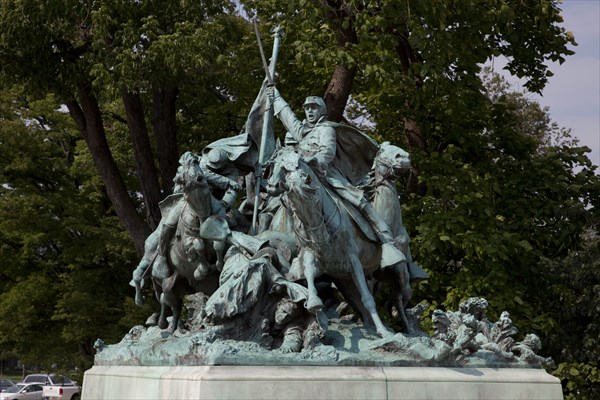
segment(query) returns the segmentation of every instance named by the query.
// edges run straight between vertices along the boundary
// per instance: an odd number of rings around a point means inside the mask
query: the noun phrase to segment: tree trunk
[[[416,150],[426,151],[427,145],[424,137],[416,121],[411,118],[405,118],[403,120],[406,138],[409,152]],[[427,190],[425,185],[419,182],[420,168],[413,164],[411,168],[407,186],[407,191],[410,193],[416,193],[422,196],[425,195]],[[409,106],[407,103],[407,109]]]
[[[403,75],[407,79],[413,79],[417,87],[422,86],[422,80],[420,76],[414,74],[410,76],[410,68],[415,63],[421,62],[420,58],[413,50],[408,41],[409,32],[406,29],[403,34],[398,35],[398,44],[396,47],[396,52],[400,61]],[[409,153],[415,150],[427,152],[427,142],[417,122],[414,118],[406,117],[402,121]],[[407,190],[410,193],[416,193],[422,195],[426,194],[426,186],[418,181],[420,170],[416,165],[412,165],[411,172],[409,178]],[[412,106],[410,101],[406,101],[405,106],[408,115]]]
[[[165,195],[172,193],[173,183],[173,179],[176,173],[178,166],[179,152],[177,143],[176,128],[176,101],[178,93],[178,87],[165,89],[163,88],[153,90],[153,99],[152,120],[154,133],[157,144],[157,153],[159,164],[163,190]]]
[[[335,69],[327,89],[324,99],[327,105],[329,119],[338,122],[342,120],[344,111],[352,88],[353,82],[356,72],[356,68],[348,68],[338,64]]]
[[[129,195],[125,184],[111,153],[106,137],[99,107],[96,99],[91,91],[91,87],[89,84],[80,88],[77,93],[81,107],[75,98],[66,103],[71,116],[75,121],[89,148],[92,158],[105,186],[109,197],[117,215],[120,219],[139,253],[143,255],[145,239],[151,232],[149,227],[138,213]]]
[[[137,172],[143,194],[148,223],[152,229],[156,229],[161,219],[161,214],[158,204],[162,199],[156,168],[153,156],[142,104],[139,94],[130,92],[122,94],[123,101],[127,117],[127,123],[132,142]]]
[[[341,121],[343,117],[343,113],[352,89],[354,78],[356,74],[356,66],[336,65],[335,69],[326,91],[324,97],[328,110],[328,119],[335,121]],[[357,44],[358,40],[354,25],[355,17],[348,13],[347,7],[343,7],[344,3],[337,0],[327,0],[323,4],[326,8],[330,20],[336,24],[337,28],[337,33],[336,38],[338,47],[345,48],[350,44]],[[349,22],[344,26],[344,21]]]

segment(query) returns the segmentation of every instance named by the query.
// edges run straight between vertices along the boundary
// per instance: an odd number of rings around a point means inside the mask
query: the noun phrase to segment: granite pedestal
[[[342,399],[346,400],[363,399],[377,400],[390,399],[549,399],[556,400],[563,399],[560,381],[541,369],[519,368],[500,368],[385,367],[279,366],[95,366],[84,374],[82,400],[112,400],[129,399],[151,400],[204,399],[208,400],[277,399]]]

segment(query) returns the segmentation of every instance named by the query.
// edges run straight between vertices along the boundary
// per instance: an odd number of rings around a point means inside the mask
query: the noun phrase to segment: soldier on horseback
[[[399,263],[406,260],[405,255],[396,247],[394,238],[388,225],[365,197],[362,191],[352,184],[340,167],[342,163],[336,162],[339,139],[336,131],[341,125],[327,120],[327,110],[324,100],[317,96],[309,96],[303,104],[306,119],[302,121],[297,118],[289,105],[280,95],[276,88],[272,87],[266,92],[273,103],[274,113],[282,122],[289,134],[295,138],[298,143],[298,151],[307,164],[311,166],[321,181],[336,194],[348,203],[355,207],[371,226],[382,244],[381,268],[385,268]],[[365,143],[369,143],[368,138],[364,138]],[[354,133],[361,135],[358,131]]]

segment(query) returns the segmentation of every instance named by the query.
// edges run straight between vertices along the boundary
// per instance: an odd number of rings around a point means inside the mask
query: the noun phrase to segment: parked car
[[[62,399],[71,400],[79,400],[81,393],[81,388],[78,386],[43,386],[42,396],[44,400],[58,400]]]
[[[48,374],[32,374],[25,376],[25,377],[22,382],[23,383],[45,383],[48,378]]]
[[[23,383],[40,383],[44,384],[51,380],[53,376],[46,374],[28,374],[30,375],[26,375],[22,382]]]
[[[17,383],[15,381],[8,379],[1,379],[0,382],[0,392],[2,392],[4,391],[8,388],[13,386]]]
[[[24,377],[23,383],[40,383],[44,385],[48,385],[69,386],[76,385],[76,382],[71,381],[69,378],[62,376],[54,374],[31,374]]]
[[[62,384],[47,384],[43,386],[42,396],[44,400],[56,400],[61,399],[74,400],[78,400],[80,397],[81,388],[73,383],[74,382],[69,381]]]
[[[0,400],[42,400],[42,393],[43,387],[42,383],[17,383],[0,394]]]
[[[63,399],[76,400],[80,397],[81,388],[73,381],[66,377],[54,374],[30,374],[25,377],[24,383],[38,383],[42,384],[42,399],[47,400]]]

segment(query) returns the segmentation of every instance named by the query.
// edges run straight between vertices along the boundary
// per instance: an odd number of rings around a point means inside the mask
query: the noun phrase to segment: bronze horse
[[[172,313],[171,333],[177,329],[182,309],[182,298],[187,294],[199,292],[210,295],[218,288],[219,267],[222,263],[225,243],[203,239],[200,235],[202,223],[212,215],[218,215],[222,209],[220,203],[212,196],[197,157],[193,157],[180,166],[174,181],[181,189],[181,193],[171,195],[160,204],[163,217],[160,227],[146,240],[145,254],[138,268],[134,271],[132,283],[136,288],[136,304],[143,303],[141,288],[144,276],[151,268],[156,258],[158,243],[165,219],[176,221],[176,231],[167,246],[167,261],[172,273],[164,278],[152,277],[155,293],[161,307],[157,325],[162,329],[166,329],[168,325],[167,317]]]
[[[339,207],[321,184],[312,170],[295,152],[285,150],[280,154],[281,158],[271,178],[271,183],[278,180],[280,185],[285,191],[285,202],[288,208],[279,212],[291,211],[293,217],[293,233],[301,250],[292,267],[292,271],[300,271],[307,282],[309,296],[305,307],[314,314],[323,306],[315,287],[315,279],[324,274],[333,278],[347,301],[357,300],[353,306],[357,305],[366,323],[373,323],[379,334],[385,336],[392,334],[383,324],[377,312],[375,302],[367,284],[365,273],[369,274],[379,268],[380,250],[378,243],[366,240],[358,232],[348,214],[340,211]],[[283,219],[276,215],[274,219],[275,224],[282,223]],[[278,228],[285,230],[290,225],[285,222]],[[357,293],[359,300],[353,295]]]
[[[331,191],[325,189],[312,170],[289,148],[283,149],[272,159],[273,169],[269,183],[272,192],[276,192],[273,186],[277,184],[287,190],[280,201],[288,206],[278,208],[272,220],[271,229],[285,231],[296,237],[301,247],[305,249],[296,262],[298,269],[302,270],[313,296],[307,303],[308,308],[320,308],[320,300],[310,288],[315,277],[321,274],[329,275],[345,298],[367,324],[375,324],[380,334],[388,334],[376,322],[379,318],[370,304],[372,297],[370,292],[361,287],[363,279],[373,277],[379,282],[391,283],[393,297],[391,301],[398,311],[398,317],[406,332],[410,333],[410,327],[403,309],[411,294],[410,281],[416,278],[409,274],[409,264],[413,264],[419,279],[426,278],[426,273],[412,262],[408,246],[408,237],[402,224],[400,206],[394,180],[386,171],[393,171],[396,179],[398,173],[411,165],[408,154],[398,147],[384,144],[377,156],[370,175],[377,183],[370,182],[374,191],[371,195],[374,207],[389,225],[402,251],[407,254],[407,262],[403,262],[384,269],[380,267],[381,245],[362,229],[349,215],[348,207],[332,197]],[[359,267],[362,274],[353,271]]]

